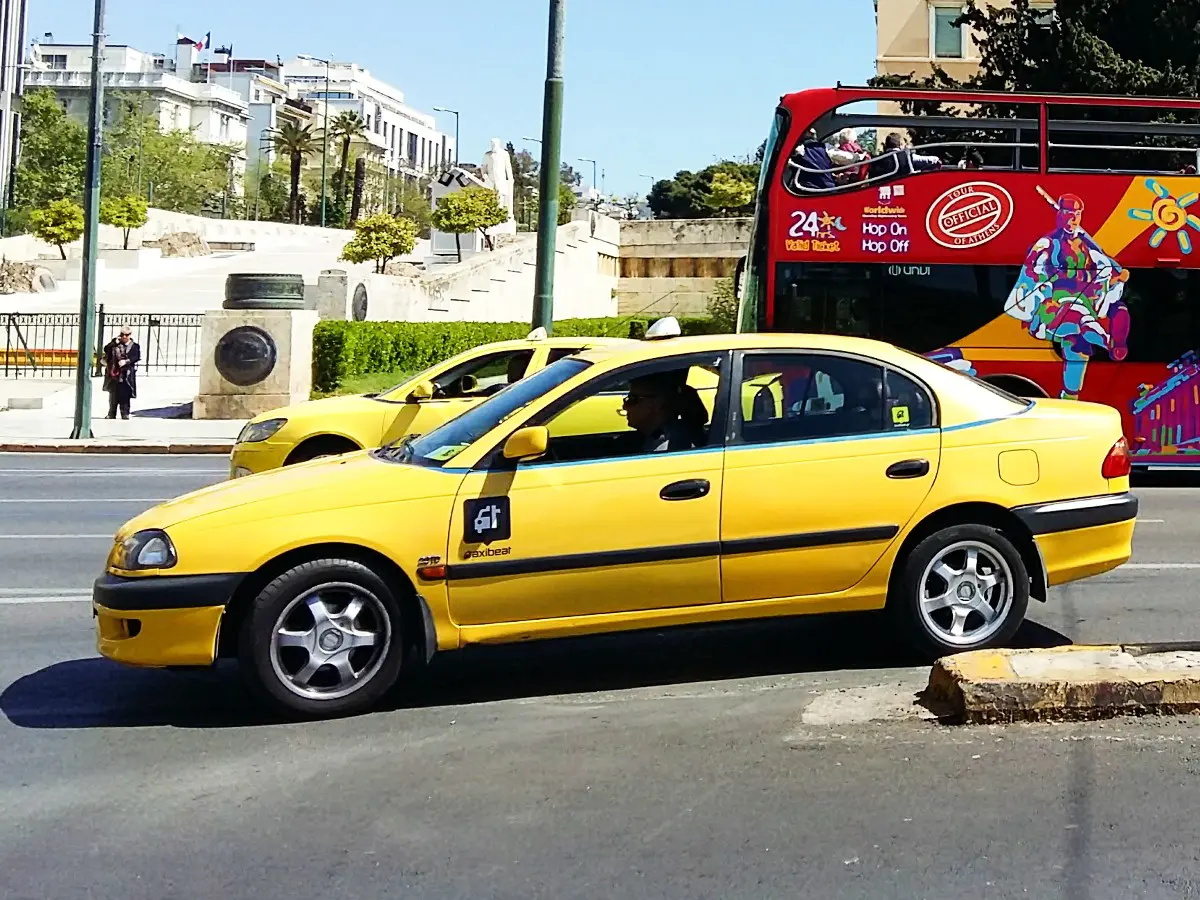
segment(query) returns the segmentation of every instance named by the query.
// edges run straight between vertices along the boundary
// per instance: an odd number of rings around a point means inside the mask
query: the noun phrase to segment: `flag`
[[[195,49],[198,51],[202,51],[211,45],[211,32],[207,32],[205,38],[195,44]]]

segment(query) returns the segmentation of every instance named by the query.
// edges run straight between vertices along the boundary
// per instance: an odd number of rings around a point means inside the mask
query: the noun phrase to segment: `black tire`
[[[403,663],[402,615],[400,603],[387,583],[369,567],[354,560],[331,558],[306,562],[293,567],[270,582],[253,601],[243,620],[238,639],[238,657],[242,673],[259,699],[271,709],[290,718],[325,718],[357,714],[371,709],[395,683]],[[378,658],[374,647],[365,648],[371,655],[360,671],[368,676],[339,694],[325,698],[303,695],[287,678],[289,666],[300,672],[314,656],[301,648],[287,648],[277,657],[273,639],[282,616],[291,608],[285,623],[293,621],[292,615],[305,615],[304,603],[299,602],[325,584],[331,588],[321,596],[333,598],[346,588],[362,591],[378,602],[363,604],[371,613],[372,625],[354,624],[356,632],[379,632]],[[333,664],[316,666],[308,687],[320,690],[323,682],[338,678]],[[294,649],[297,654],[306,654],[296,667],[281,656]],[[310,631],[319,641],[324,633],[316,622]],[[277,658],[283,675],[276,671]],[[349,633],[335,626],[332,630]]]
[[[303,276],[298,274],[266,273],[231,273],[226,277],[224,309],[304,309],[306,304]]]
[[[983,525],[965,524],[945,528],[922,540],[897,565],[902,567],[898,578],[894,580],[887,611],[916,650],[929,661],[952,654],[1007,645],[1024,621],[1030,595],[1030,578],[1020,552],[1001,531]],[[979,612],[968,613],[964,629],[968,627],[980,632],[979,638],[958,643],[939,634],[937,626],[944,624],[947,629],[952,625],[957,610],[966,607],[966,602],[932,613],[933,624],[928,623],[922,611],[923,581],[927,570],[941,554],[948,552],[947,562],[971,545],[980,547],[1007,566],[1008,572],[1006,577],[1002,567],[992,567],[1010,582],[1008,603],[998,602],[994,593],[989,606],[1003,606],[998,618],[1002,620],[988,629],[981,627],[987,623]],[[936,585],[946,584],[946,594],[963,597],[949,581],[937,576]],[[969,545],[961,550],[952,548]]]
[[[337,456],[358,451],[360,447],[346,439],[334,437],[321,437],[308,439],[297,446],[285,460],[285,466],[306,462],[319,458]]]

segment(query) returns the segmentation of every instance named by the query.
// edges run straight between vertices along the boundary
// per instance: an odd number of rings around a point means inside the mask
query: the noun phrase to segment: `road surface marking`
[[[1120,567],[1120,569],[1150,570],[1163,569],[1200,569],[1200,563],[1127,563]]]
[[[6,596],[0,597],[0,606],[15,605],[26,605],[44,603],[84,602],[92,600],[92,594],[90,593],[62,594],[51,596]]]
[[[1165,519],[1149,518],[1139,518],[1135,519],[1137,523],[1165,523]]]
[[[0,502],[11,504],[49,503],[74,503],[92,505],[90,501],[76,497],[74,498],[33,498],[27,499],[21,498],[4,500]],[[114,498],[104,497],[99,499],[104,503],[161,503],[172,498]]]
[[[114,536],[112,532],[101,534],[0,534],[0,540],[38,540],[61,539],[99,539],[112,540]]]

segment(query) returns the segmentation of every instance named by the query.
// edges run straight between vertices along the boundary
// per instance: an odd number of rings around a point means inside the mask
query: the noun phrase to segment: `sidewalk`
[[[74,386],[70,382],[45,379],[0,379],[0,452],[31,452],[228,453],[246,420],[191,420],[191,403],[198,385],[197,377],[175,377],[139,378],[139,396],[134,402],[130,420],[106,420],[108,396],[102,389],[102,379],[94,379],[92,389],[92,441],[70,441],[74,417]],[[21,405],[21,398],[28,398],[35,404],[40,401],[41,409],[4,408],[9,404]]]

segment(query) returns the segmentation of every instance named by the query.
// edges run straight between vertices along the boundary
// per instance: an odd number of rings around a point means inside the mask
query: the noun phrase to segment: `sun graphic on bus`
[[[1158,197],[1149,209],[1130,209],[1128,213],[1131,219],[1153,223],[1156,227],[1150,238],[1149,244],[1153,248],[1158,248],[1169,234],[1175,233],[1180,250],[1185,254],[1191,254],[1193,241],[1185,227],[1189,226],[1200,233],[1200,217],[1185,211],[1200,199],[1200,193],[1192,192],[1177,199],[1171,196],[1170,191],[1153,178],[1145,180],[1146,187]]]

